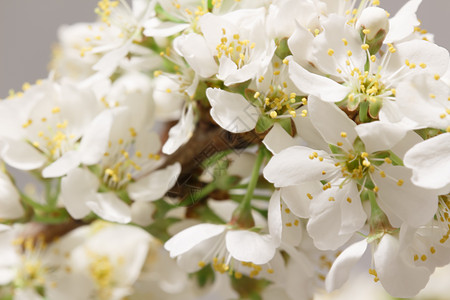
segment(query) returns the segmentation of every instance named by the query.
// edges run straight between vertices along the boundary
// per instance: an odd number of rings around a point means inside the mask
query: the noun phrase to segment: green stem
[[[243,228],[250,228],[254,227],[254,221],[251,212],[252,208],[251,205],[251,201],[253,198],[254,191],[257,185],[260,173],[260,169],[266,155],[266,152],[264,146],[261,146],[253,168],[250,181],[248,184],[247,191],[238,207],[234,210],[231,224],[236,224]]]
[[[196,203],[201,199],[205,197],[211,193],[217,188],[217,184],[215,180],[207,185],[202,189],[198,192],[192,194],[188,196],[185,200],[180,203],[180,206],[185,206],[192,205]]]
[[[257,185],[260,173],[260,169],[265,156],[266,155],[265,150],[263,146],[261,146],[256,160],[253,168],[250,182],[248,184],[247,191],[241,203],[241,205],[242,205],[249,208],[251,207],[251,200],[253,196],[256,185]]]

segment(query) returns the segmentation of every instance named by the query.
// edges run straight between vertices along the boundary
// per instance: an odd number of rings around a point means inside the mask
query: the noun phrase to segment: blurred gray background
[[[9,89],[19,90],[24,82],[34,82],[38,79],[47,77],[47,66],[50,59],[52,46],[57,40],[57,28],[63,24],[72,24],[78,22],[96,20],[94,11],[97,1],[93,0],[0,0],[0,98],[6,97]],[[449,32],[450,24],[450,0],[423,0],[418,14],[423,23],[422,27],[435,34],[436,43],[450,50],[450,36]],[[407,0],[381,0],[381,6],[394,14]]]

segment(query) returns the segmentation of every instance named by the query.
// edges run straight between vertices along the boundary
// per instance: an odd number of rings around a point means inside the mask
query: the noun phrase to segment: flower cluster
[[[95,10],[99,21],[61,27],[48,78],[23,84],[23,91],[13,92],[0,103],[0,298],[9,299],[208,299],[250,298],[261,299],[312,299],[321,288],[330,292],[343,286],[357,263],[393,297],[412,297],[424,288],[435,269],[450,263],[450,53],[433,42],[433,35],[421,28],[416,13],[422,0],[409,0],[393,17],[375,0],[131,0],[100,0]],[[16,179],[26,173],[38,179],[26,185]]]

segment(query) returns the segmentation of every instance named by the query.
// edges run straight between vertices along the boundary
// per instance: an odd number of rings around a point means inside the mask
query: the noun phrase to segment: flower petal
[[[244,230],[233,230],[226,233],[226,246],[232,257],[240,261],[247,262],[252,262],[255,264],[264,264],[270,261],[274,257],[276,248],[277,246],[269,235],[262,235],[255,232]]]
[[[59,158],[54,162],[45,168],[42,172],[42,176],[45,178],[51,178],[60,177],[66,175],[70,171],[78,167],[81,161],[80,158],[80,153],[77,151],[68,151]]]
[[[96,200],[96,194],[99,184],[97,177],[88,170],[80,168],[76,168],[69,172],[66,177],[63,178],[61,182],[61,190],[60,199],[71,216],[75,219],[80,219],[89,214],[90,210],[86,203],[87,202]]]
[[[181,171],[181,166],[178,162],[163,169],[155,171],[148,175],[142,178],[135,182],[128,185],[127,190],[131,198],[136,201],[152,201],[157,200],[164,196],[167,191],[174,186],[179,175]]]
[[[394,237],[389,234],[385,234],[379,243],[377,248],[373,256],[377,274],[381,283],[387,292],[394,297],[407,298],[415,296],[427,283],[429,279],[430,273],[425,267],[417,267],[408,262],[405,257],[402,257],[399,253],[399,241]]]
[[[282,187],[301,184],[317,180],[324,180],[333,176],[333,175],[340,170],[334,165],[334,161],[330,159],[327,159],[328,155],[326,152],[320,151],[315,151],[311,148],[299,146],[294,146],[284,150],[272,157],[263,172],[265,178],[269,181],[275,184],[276,187]],[[318,157],[324,157],[323,162],[318,158],[310,159],[310,155],[312,157],[313,153],[317,153]]]
[[[129,223],[131,220],[131,210],[129,206],[120,199],[113,193],[109,192],[110,193],[97,193],[97,200],[85,202],[86,204],[92,211],[103,219],[108,221],[120,223]]]
[[[0,219],[15,219],[20,217],[24,214],[24,210],[20,203],[20,196],[15,187],[12,183],[8,176],[2,172],[0,172]]]
[[[385,177],[380,176],[379,172],[374,172],[372,177],[375,184],[379,188],[378,193],[378,203],[380,207],[387,215],[391,221],[395,219],[390,217],[393,214],[408,224],[414,227],[420,226],[430,222],[436,212],[438,203],[437,199],[437,195],[435,191],[425,189],[415,186],[410,180],[412,171],[402,166],[397,166],[383,165],[379,168],[382,169],[386,175]]]
[[[289,75],[292,81],[296,86],[299,89],[306,94],[310,94],[315,96],[326,102],[337,102],[342,100],[348,95],[351,90],[351,88],[340,84],[333,80],[323,76],[312,73],[308,71],[294,61],[290,61],[289,66]]]
[[[406,135],[407,131],[404,127],[394,124],[385,123],[378,121],[375,122],[365,123],[359,125],[355,127],[355,129],[361,139],[364,143],[367,152],[371,153],[382,150],[389,150],[401,140]]]
[[[333,291],[341,287],[348,280],[350,273],[357,262],[359,261],[366,250],[368,244],[365,239],[351,245],[344,250],[337,258],[334,262],[326,278],[325,282],[326,290],[329,292]]]
[[[416,12],[422,0],[410,0],[398,11],[394,17],[390,19],[390,29],[385,39],[385,43],[392,43],[397,42],[405,38],[409,35],[413,33],[415,27],[420,25],[420,21],[417,19]]]
[[[268,213],[268,222],[270,235],[272,236],[273,240],[276,245],[280,245],[282,236],[282,219],[280,207],[281,201],[280,194],[281,196],[280,190],[275,190],[272,195],[270,199]]]
[[[412,180],[414,184],[427,188],[441,188],[450,184],[450,133],[444,133],[420,143],[411,148],[406,154],[404,160],[404,165],[413,170],[413,175]]]
[[[47,160],[48,159],[32,146],[27,143],[28,142],[4,138],[6,145],[4,145],[2,151],[1,155],[4,162],[10,166],[20,170],[31,170],[36,169],[44,165]]]
[[[206,224],[199,224],[188,228],[180,232],[167,241],[164,245],[165,249],[170,252],[170,257],[175,257],[185,253],[204,241],[219,235],[224,232],[226,228],[224,225]]]
[[[242,95],[228,92],[215,88],[207,88],[206,94],[212,107],[210,113],[215,122],[226,130],[235,133],[246,132],[255,128],[259,115],[258,109],[249,103]]]

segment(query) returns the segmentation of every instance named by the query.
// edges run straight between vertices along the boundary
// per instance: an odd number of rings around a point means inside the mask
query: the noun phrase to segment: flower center
[[[222,36],[221,41],[216,48],[217,52],[217,56],[219,59],[223,56],[230,58],[236,65],[239,68],[243,67],[249,60],[256,45],[255,43],[251,43],[248,39],[241,39],[239,34],[234,34],[231,38],[227,37],[226,30],[225,28],[222,28],[223,38]]]

